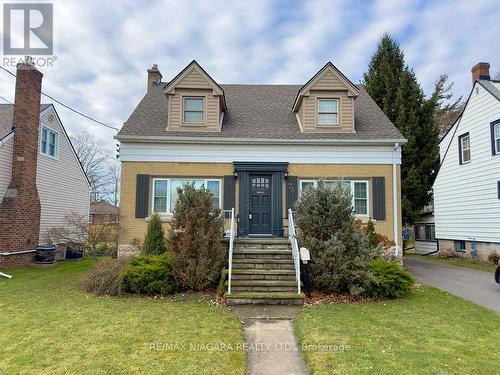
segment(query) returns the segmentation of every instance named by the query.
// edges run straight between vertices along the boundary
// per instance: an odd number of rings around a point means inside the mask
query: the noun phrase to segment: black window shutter
[[[235,177],[231,175],[229,176],[224,176],[223,199],[223,209],[226,210],[230,210],[235,207]]]
[[[372,182],[372,187],[373,193],[372,191],[373,209],[373,218],[377,220],[385,220],[386,214],[385,191],[385,177],[373,177]]]
[[[135,218],[145,218],[148,216],[149,194],[149,175],[145,175],[141,174],[136,176],[136,197]]]
[[[296,176],[288,176],[287,180],[286,181],[286,205],[287,213],[290,208],[293,209],[298,197],[298,177]]]

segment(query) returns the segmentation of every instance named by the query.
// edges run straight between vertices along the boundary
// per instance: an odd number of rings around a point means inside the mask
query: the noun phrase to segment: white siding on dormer
[[[11,179],[12,160],[13,146],[13,135],[10,135],[8,140],[4,140],[3,146],[1,143],[0,146],[0,202],[2,201]]]
[[[492,156],[490,123],[500,118],[500,102],[477,82],[456,130],[452,129],[441,143],[440,148],[441,158],[446,153],[434,185],[434,195],[436,230],[436,237],[440,239],[452,239],[469,240],[474,237],[476,241],[495,242],[500,242],[500,198],[498,200],[497,183],[500,179],[500,155]],[[471,162],[464,165],[459,165],[458,137],[468,131],[470,135],[471,153]],[[475,88],[479,88],[478,94]]]
[[[39,145],[37,172],[37,186],[40,198],[41,208],[40,243],[45,243],[46,240],[45,235],[47,230],[52,227],[62,225],[66,216],[72,213],[76,213],[88,218],[89,212],[89,203],[90,189],[78,161],[53,108],[49,107],[40,114],[41,124],[45,125],[58,133],[58,147],[57,158],[52,158],[41,154]],[[53,117],[53,122],[48,121],[51,113]]]

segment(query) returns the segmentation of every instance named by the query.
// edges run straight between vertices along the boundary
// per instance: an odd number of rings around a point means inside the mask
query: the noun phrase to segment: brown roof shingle
[[[137,106],[118,134],[118,139],[123,136],[184,137],[274,139],[291,140],[297,139],[310,140],[316,139],[330,140],[405,140],[401,134],[361,86],[356,84],[361,94],[355,99],[355,125],[356,133],[352,134],[314,133],[301,133],[295,114],[292,109],[295,98],[302,85],[258,85],[220,84],[224,91],[227,103],[227,110],[225,114],[221,132],[192,132],[166,131],[167,119],[168,98],[163,92],[165,82],[152,87]]]

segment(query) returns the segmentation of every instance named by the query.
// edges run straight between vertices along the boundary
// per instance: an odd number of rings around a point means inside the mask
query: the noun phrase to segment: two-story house
[[[473,86],[462,113],[440,143],[441,166],[433,187],[434,191],[435,235],[440,250],[453,250],[477,256],[484,260],[493,251],[500,252],[500,82],[490,79],[488,63],[482,62],[472,67],[472,82]]]
[[[147,92],[117,135],[120,142],[121,176],[121,200],[119,254],[136,253],[133,239],[143,240],[149,216],[158,212],[167,228],[176,202],[177,188],[187,181],[192,181],[198,186],[203,185],[212,192],[214,206],[227,210],[234,208],[237,216],[237,234],[239,238],[282,237],[286,234],[288,209],[293,207],[301,191],[322,179],[326,181],[342,181],[351,191],[354,214],[363,221],[373,218],[377,230],[395,241],[397,252],[401,242],[400,185],[401,144],[406,141],[363,88],[354,84],[330,62],[302,85],[242,84],[219,84],[194,60],[176,76],[164,83],[157,65],[148,70]]]
[[[62,226],[67,215],[76,214],[88,219],[90,198],[90,184],[55,108],[52,104],[40,104],[42,74],[28,61],[18,65],[15,93],[15,102],[11,104],[0,104],[0,267],[30,264],[33,260],[36,246],[40,244],[47,244],[47,232],[50,228]]]

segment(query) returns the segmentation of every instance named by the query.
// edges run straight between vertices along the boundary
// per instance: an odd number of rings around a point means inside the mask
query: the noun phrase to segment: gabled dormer
[[[221,131],[224,114],[226,110],[226,103],[223,89],[217,84],[195,60],[194,60],[173,79],[163,88],[164,94],[168,96],[168,118],[166,131],[195,132],[217,132]]]
[[[355,133],[354,112],[354,103],[355,99],[359,94],[359,89],[347,78],[330,62],[329,62],[319,71],[299,90],[293,106],[301,132],[306,133]]]

